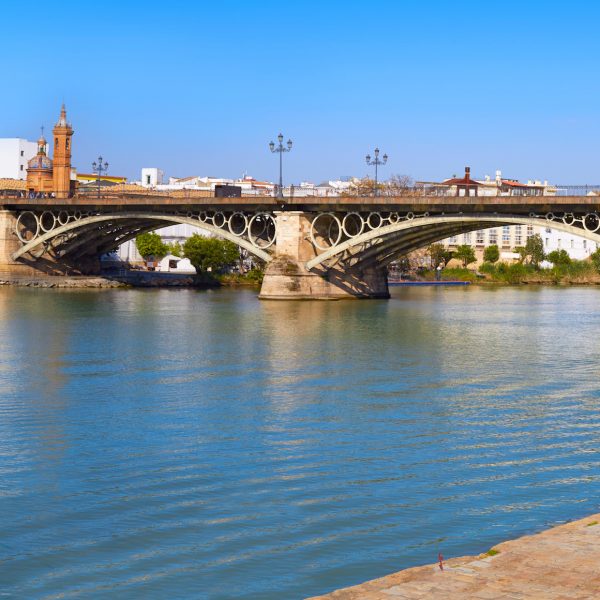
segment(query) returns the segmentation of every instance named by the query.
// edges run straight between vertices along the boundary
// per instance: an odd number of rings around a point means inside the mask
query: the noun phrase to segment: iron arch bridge
[[[600,200],[596,197],[479,198],[431,197],[363,198],[306,198],[286,199],[284,206],[276,198],[176,198],[141,195],[137,197],[53,200],[37,204],[28,199],[17,199],[3,205],[1,235],[5,241],[3,263],[12,268],[22,264],[30,268],[60,273],[62,266],[84,273],[99,269],[98,257],[142,233],[175,224],[188,224],[233,242],[268,265],[263,291],[264,297],[338,297],[350,295],[364,297],[383,297],[387,291],[386,266],[402,255],[440,240],[467,232],[510,225],[550,228],[581,236],[600,245]]]
[[[269,249],[274,245],[276,237],[276,221],[273,213],[262,211],[255,212],[237,211],[187,211],[161,212],[140,210],[113,212],[47,209],[42,211],[25,210],[18,213],[15,223],[15,234],[21,245],[11,256],[15,261],[24,258],[40,259],[45,256],[55,260],[66,259],[75,263],[85,257],[97,256],[116,249],[120,245],[146,232],[176,224],[185,224],[200,228],[214,235],[231,241],[263,261],[268,262],[272,259]]]
[[[524,214],[478,212],[439,213],[421,212],[386,212],[376,211],[362,212],[352,211],[347,213],[325,212],[315,215],[312,219],[310,229],[310,241],[317,250],[317,255],[305,263],[309,270],[327,270],[339,265],[343,267],[385,267],[405,254],[441,240],[464,233],[510,225],[517,225],[550,228],[579,236],[594,242],[600,246],[600,214],[596,212],[551,212],[541,213],[531,212]]]

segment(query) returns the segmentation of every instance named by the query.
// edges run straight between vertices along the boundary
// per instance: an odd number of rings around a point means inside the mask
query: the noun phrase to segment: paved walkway
[[[498,554],[450,559],[444,563],[444,570],[440,571],[439,564],[408,569],[354,587],[342,589],[317,598],[320,600],[517,600],[600,600],[600,513],[584,519],[553,528],[542,533],[502,543],[493,548]]]

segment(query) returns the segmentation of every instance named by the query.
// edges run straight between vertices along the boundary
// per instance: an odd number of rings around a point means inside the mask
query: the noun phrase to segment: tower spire
[[[62,103],[59,120],[58,119],[57,126],[63,127],[67,126],[67,121],[65,104],[63,103]]]

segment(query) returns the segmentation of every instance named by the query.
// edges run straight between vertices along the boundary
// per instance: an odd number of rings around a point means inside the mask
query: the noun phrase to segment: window
[[[469,232],[470,233],[465,233],[463,236],[463,240],[465,244],[471,244],[471,233]]]
[[[20,167],[20,171],[23,171],[24,169],[24,167],[21,163]]]
[[[498,239],[497,236],[497,230],[495,229],[491,229],[490,231],[489,229],[489,234],[488,238],[489,244],[497,244]]]
[[[482,245],[485,243],[484,240],[484,231],[482,230],[480,230],[476,232],[476,244],[478,245]]]
[[[502,231],[502,239],[503,245],[508,245],[510,242],[510,226],[503,226]]]
[[[560,249],[561,247],[561,241],[560,237],[557,241],[557,248]]]
[[[58,138],[55,138],[55,148],[59,147],[58,146]]]
[[[457,236],[453,236],[449,238],[449,244],[456,245],[457,243]]]
[[[533,230],[533,226],[529,225],[527,227],[527,237],[531,237],[532,236],[534,232]]]
[[[572,250],[575,246],[574,239],[571,239],[570,242],[570,246]]]
[[[20,156],[23,157],[24,157],[24,152],[22,149],[20,152]]]
[[[149,185],[151,184],[151,177],[150,175],[146,175],[146,184]]]
[[[583,248],[584,250],[587,249],[587,240],[584,239],[583,242]]]
[[[66,141],[66,148],[68,151],[69,147],[69,138],[67,138]]]

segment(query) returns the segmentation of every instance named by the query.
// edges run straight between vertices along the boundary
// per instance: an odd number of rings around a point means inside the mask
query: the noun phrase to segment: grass
[[[593,526],[598,524],[598,521],[593,521],[586,524],[587,527]]]
[[[488,556],[494,556],[499,554],[500,552],[500,551],[494,548],[493,548],[484,553]]]

